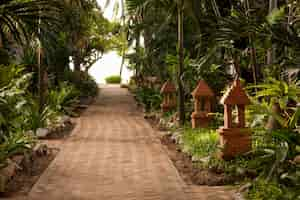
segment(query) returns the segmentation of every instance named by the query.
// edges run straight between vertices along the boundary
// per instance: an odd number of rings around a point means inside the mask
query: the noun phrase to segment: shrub
[[[80,90],[80,96],[82,97],[86,97],[90,96],[94,97],[97,96],[98,92],[98,86],[95,80],[91,76],[87,74],[83,74],[81,77],[81,79],[75,72],[67,70],[67,71],[64,72],[64,76],[63,76],[65,81],[75,86],[75,87],[79,92]]]
[[[155,110],[159,109],[161,104],[162,98],[159,92],[159,91],[150,88],[144,87],[140,87],[142,88],[137,88],[134,92],[136,96],[136,100],[142,104],[144,105],[146,111]]]
[[[264,180],[259,180],[255,182],[251,188],[247,196],[248,199],[259,200],[270,200],[268,199],[277,200],[282,199],[284,196],[283,190],[281,189],[277,183],[273,182],[268,182]],[[290,199],[288,198],[283,198],[286,199]]]
[[[28,135],[20,132],[18,133],[11,133],[4,137],[0,145],[0,168],[1,168],[5,167],[7,163],[6,164],[7,159],[14,155],[21,154],[27,150],[32,148],[33,147],[35,143],[35,139],[30,135]]]
[[[121,82],[121,77],[117,75],[112,75],[114,76],[110,76],[106,78],[105,79],[106,83],[111,84],[120,84]]]
[[[57,113],[56,113],[51,109],[49,105],[45,105],[41,111],[40,110],[39,104],[38,101],[33,98],[31,98],[27,101],[31,103],[25,108],[23,114],[25,119],[24,120],[26,126],[25,129],[28,130],[32,130],[35,132],[38,128],[47,127],[51,121],[55,119],[56,116],[57,118]]]
[[[90,76],[89,76],[85,78],[87,79],[82,80],[76,87],[81,93],[80,95],[81,97],[85,97],[89,96],[94,97],[98,95],[98,91],[99,91],[98,85],[94,79]]]
[[[64,82],[65,83],[61,83],[57,88],[50,91],[48,97],[48,103],[51,109],[56,112],[66,114],[72,114],[73,106],[78,103],[78,98],[80,94],[80,92],[73,86]]]

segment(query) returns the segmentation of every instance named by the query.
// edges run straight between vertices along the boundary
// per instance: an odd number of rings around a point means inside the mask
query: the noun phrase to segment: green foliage
[[[248,199],[259,200],[270,200],[268,199],[277,200],[282,199],[284,196],[285,195],[283,191],[276,182],[268,182],[264,180],[258,180],[252,187],[250,191],[247,196]],[[286,199],[288,198],[283,198]]]
[[[105,79],[106,83],[111,84],[120,84],[121,82],[121,77],[118,75],[114,75],[112,76],[106,77]]]
[[[0,29],[1,35],[1,42],[6,41],[7,38],[11,37],[16,41],[20,43],[24,43],[24,41],[28,41],[32,33],[41,38],[42,38],[43,34],[49,32],[53,31],[58,28],[59,14],[61,11],[61,5],[58,1],[38,0],[23,1],[15,0],[11,0],[7,1],[0,1],[0,17],[1,25]],[[40,27],[39,32],[36,27]]]
[[[193,156],[195,156],[199,158],[209,156],[214,154],[218,151],[219,136],[215,130],[200,128],[202,129],[197,129],[185,128],[185,129],[182,134],[182,147],[183,151]]]
[[[51,121],[55,118],[57,114],[52,110],[51,110],[50,106],[46,105],[44,106],[42,110],[40,110],[39,102],[31,98],[29,101],[29,104],[23,114],[25,119],[24,118],[25,122],[26,130],[33,130],[34,132],[39,128],[47,127]]]
[[[63,77],[63,81],[65,81],[75,86],[75,87],[80,93],[80,97],[89,97],[89,96],[93,97],[97,96],[99,88],[96,82],[91,76],[86,74],[82,77],[79,77],[77,73],[67,70],[64,73]]]
[[[251,106],[248,113],[256,117],[252,120],[261,119],[265,119],[268,117],[274,117],[279,124],[283,128],[290,129],[295,129],[299,121],[300,113],[299,108],[296,103],[300,101],[299,94],[300,96],[300,81],[293,81],[289,83],[281,80],[277,80],[272,78],[268,78],[267,83],[260,84],[256,86],[249,87],[249,89],[256,89],[257,91],[255,96],[252,100],[254,104]],[[279,107],[279,113],[274,112],[273,107],[274,104],[277,104]],[[252,123],[256,125],[256,122]]]
[[[28,102],[26,98],[27,93],[27,89],[29,85],[31,78],[31,74],[25,73],[23,71],[23,66],[11,65],[9,66],[1,66],[0,71],[0,102],[0,123],[1,131],[5,134],[12,131],[16,129],[21,129],[24,124],[24,117],[23,113],[26,106]]]
[[[66,114],[68,115],[72,114],[73,106],[77,104],[80,93],[74,86],[70,85],[65,82],[61,83],[60,84],[57,88],[50,90],[47,100],[48,100],[48,104],[51,109],[55,112]]]
[[[157,110],[161,107],[160,106],[162,99],[161,94],[156,90],[151,88],[145,87],[139,87],[141,88],[137,88],[134,92],[136,96],[136,100],[144,105],[146,111]]]
[[[14,155],[21,154],[25,151],[30,149],[33,148],[33,147],[35,143],[35,139],[30,135],[28,135],[20,132],[18,133],[11,133],[4,137],[0,145],[0,168],[2,168],[6,166],[6,163],[7,159]]]

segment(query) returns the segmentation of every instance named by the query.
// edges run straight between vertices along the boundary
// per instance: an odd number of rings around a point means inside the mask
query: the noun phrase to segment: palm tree
[[[41,38],[43,34],[49,30],[53,30],[54,27],[58,25],[60,9],[60,5],[58,1],[52,0],[51,1],[45,0],[20,1],[14,0],[5,0],[0,2],[0,40],[2,44],[10,38],[14,39],[17,43],[23,43],[28,40],[31,36],[33,34],[40,38]],[[35,28],[39,26],[41,28],[40,32]]]
[[[163,21],[162,26],[167,24],[169,20],[176,18],[175,13],[177,13],[177,29],[178,35],[177,39],[178,45],[178,57],[177,74],[176,78],[178,87],[178,105],[179,121],[181,125],[184,125],[185,119],[184,97],[185,97],[184,89],[182,81],[182,77],[184,72],[184,55],[183,50],[184,52],[183,39],[184,41],[183,28],[184,4],[182,0],[166,1],[166,2],[158,0],[154,1],[146,0],[136,1],[138,0],[127,0],[126,3],[127,10],[131,13],[135,13],[137,15],[133,18],[138,19],[143,18],[147,13],[147,9],[152,6],[156,8],[159,3],[161,7],[166,7],[168,14],[167,23]],[[149,39],[146,29],[145,28],[144,33],[145,46]],[[177,8],[177,12],[173,11]]]
[[[178,14],[178,62],[177,76],[178,94],[178,107],[179,119],[180,125],[184,125],[185,121],[185,110],[184,106],[185,97],[183,85],[181,79],[182,76],[184,71],[184,49],[183,42],[184,38],[183,31],[183,2],[182,0],[178,0],[177,4]]]

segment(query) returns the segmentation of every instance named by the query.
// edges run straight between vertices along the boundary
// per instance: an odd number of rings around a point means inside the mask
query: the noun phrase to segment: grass
[[[121,82],[121,77],[118,75],[114,75],[112,76],[106,77],[105,79],[106,83],[111,84],[120,84]]]
[[[218,133],[214,130],[208,129],[196,129],[186,128],[183,133],[182,138],[182,145],[183,151],[184,151],[193,156],[201,158],[202,157],[206,157],[216,153],[218,148],[219,141],[219,137]]]

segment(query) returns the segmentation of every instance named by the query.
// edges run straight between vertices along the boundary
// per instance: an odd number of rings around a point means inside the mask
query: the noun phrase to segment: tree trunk
[[[38,68],[38,86],[39,104],[39,113],[42,113],[44,109],[45,101],[45,95],[44,88],[45,90],[44,84],[45,86],[44,80],[45,74],[45,70],[42,64],[42,50],[40,45],[38,48],[38,62],[37,60]]]
[[[267,63],[268,65],[272,65],[274,61],[275,53],[275,48],[273,44],[272,46],[267,52]],[[274,9],[277,9],[278,5],[278,1],[276,0],[269,0],[269,13],[272,13]]]
[[[270,116],[267,123],[266,128],[271,131],[274,130],[281,128],[281,125],[280,124],[274,116]],[[281,111],[279,103],[274,103],[272,106],[272,112],[277,115],[280,115],[281,113]]]
[[[184,62],[183,35],[183,4],[182,0],[178,0],[178,51],[179,49],[178,55],[179,53],[178,62],[179,60],[177,74],[178,94],[178,107],[179,119],[179,123],[180,125],[184,125],[185,121],[185,112],[184,101],[185,99],[184,94],[184,90],[181,79],[184,69]]]
[[[76,51],[73,56],[74,64],[73,62],[74,66],[74,71],[76,72],[80,72],[81,70],[80,64],[81,65],[79,53]]]
[[[125,11],[124,4],[125,4],[123,0],[119,1],[121,2],[121,8],[122,12],[121,19],[122,24],[121,31],[122,37],[124,33],[123,26],[125,26]],[[127,40],[124,40],[124,44],[121,45],[123,45],[122,50],[122,60],[120,68],[120,72],[119,74],[121,78],[122,76],[123,68],[125,60],[126,49],[125,45],[126,45],[125,41]]]

